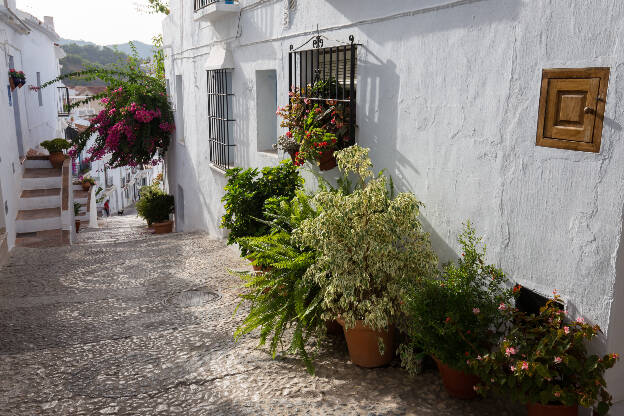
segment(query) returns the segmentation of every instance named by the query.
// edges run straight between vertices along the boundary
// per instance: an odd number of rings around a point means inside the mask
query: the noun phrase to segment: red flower
[[[451,318],[449,317],[447,317],[445,321],[446,323],[450,323],[451,322]]]

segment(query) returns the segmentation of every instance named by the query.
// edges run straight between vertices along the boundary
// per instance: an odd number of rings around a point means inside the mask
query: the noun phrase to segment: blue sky
[[[137,40],[152,44],[151,38],[156,34],[161,32],[161,25],[164,15],[151,15],[137,11],[142,4],[147,3],[140,0],[17,0],[17,7],[43,20],[43,16],[49,15],[54,17],[56,30],[62,38],[90,41],[99,44],[117,44]]]

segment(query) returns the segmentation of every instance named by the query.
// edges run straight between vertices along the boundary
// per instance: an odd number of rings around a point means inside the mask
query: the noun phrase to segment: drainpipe
[[[13,17],[15,19],[24,27],[27,32],[27,34],[30,34],[31,30],[30,29],[13,11],[9,6],[8,1],[9,0],[4,0],[4,6]]]

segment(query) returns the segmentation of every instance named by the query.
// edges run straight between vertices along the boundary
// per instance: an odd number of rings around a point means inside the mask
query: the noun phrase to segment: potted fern
[[[410,193],[393,194],[391,183],[383,174],[374,177],[367,149],[355,145],[335,153],[338,165],[344,176],[355,175],[358,179],[358,186],[350,193],[339,191],[322,191],[316,194],[313,201],[320,211],[318,216],[304,220],[292,234],[299,244],[316,250],[318,258],[306,273],[306,277],[320,286],[323,296],[324,320],[337,318],[344,329],[351,361],[361,367],[378,367],[386,364],[392,359],[394,351],[393,328],[403,323],[407,312],[405,303],[406,287],[423,278],[430,278],[436,272],[437,258],[431,247],[429,235],[424,232],[418,216],[421,203]]]
[[[284,197],[270,199],[266,202],[265,215],[270,232],[263,236],[242,238],[237,241],[247,253],[247,258],[253,258],[255,263],[264,269],[264,273],[245,272],[239,273],[245,283],[245,290],[241,297],[241,304],[249,305],[248,313],[234,334],[236,339],[255,330],[260,329],[260,347],[268,343],[270,352],[274,358],[282,345],[287,345],[287,351],[298,354],[310,373],[314,372],[311,353],[306,348],[309,339],[313,337],[320,339],[326,329],[322,317],[322,297],[319,285],[305,278],[306,271],[317,260],[315,251],[294,241],[291,234],[304,220],[315,217],[317,213],[311,204],[310,197],[300,190],[292,200]]]

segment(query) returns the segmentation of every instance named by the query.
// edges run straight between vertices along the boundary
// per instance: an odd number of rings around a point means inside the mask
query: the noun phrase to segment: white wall
[[[214,41],[228,41],[236,63],[233,73],[236,165],[245,167],[275,164],[278,158],[256,151],[256,70],[277,69],[280,106],[287,103],[288,45],[302,45],[318,28],[330,39],[345,41],[351,33],[359,45],[358,60],[357,141],[370,149],[376,169],[386,169],[400,189],[414,192],[426,205],[422,216],[442,261],[457,257],[456,237],[466,219],[473,221],[488,243],[490,261],[500,264],[513,280],[547,295],[557,288],[573,315],[582,315],[603,327],[611,351],[624,353],[624,335],[614,327],[614,299],[624,303],[624,261],[619,253],[624,205],[624,144],[621,139],[624,109],[619,103],[624,92],[623,51],[618,46],[624,38],[624,3],[617,0],[587,1],[562,0],[554,1],[483,0],[465,1],[437,0],[379,2],[375,0],[345,0],[298,2],[284,26],[284,2],[241,1],[242,13],[219,19],[214,25],[193,20],[192,5],[173,0],[172,13],[164,22],[165,43],[168,48],[167,77],[184,76],[184,144],[173,143],[168,156],[169,189],[185,188],[185,231],[201,229],[221,237],[225,232],[218,228],[225,177],[209,167],[204,63]],[[542,68],[580,67],[603,66],[612,68],[600,154],[536,147],[535,142],[541,74]],[[624,399],[624,382],[610,385],[618,400]],[[621,366],[611,377],[624,374]]]

